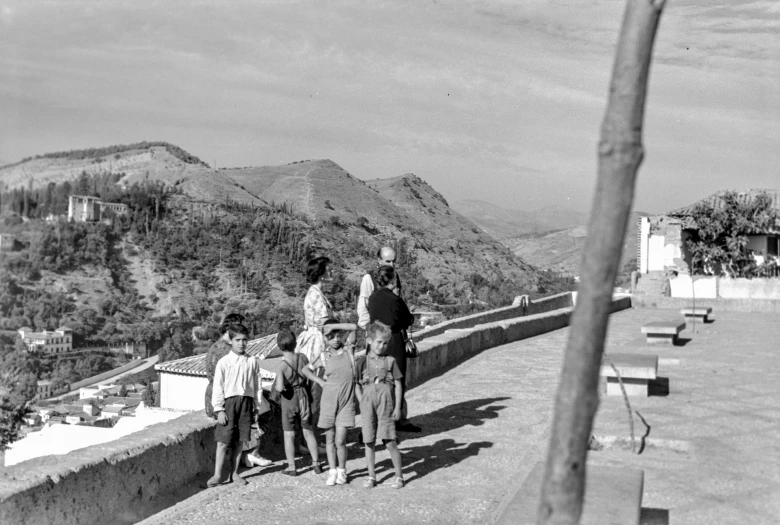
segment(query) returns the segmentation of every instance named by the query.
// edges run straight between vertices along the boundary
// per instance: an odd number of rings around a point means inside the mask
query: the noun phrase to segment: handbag
[[[403,332],[403,336],[405,344],[405,351],[407,359],[413,359],[419,357],[419,351],[415,342],[408,331],[404,330]]]

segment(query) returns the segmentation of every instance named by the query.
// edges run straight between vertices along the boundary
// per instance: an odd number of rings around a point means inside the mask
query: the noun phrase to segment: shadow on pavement
[[[647,508],[642,507],[640,513],[640,525],[669,525],[669,509]]]
[[[467,425],[476,426],[483,425],[485,420],[498,418],[500,410],[505,409],[506,405],[492,405],[497,402],[512,399],[511,397],[495,397],[471,400],[446,406],[429,413],[412,417],[411,422],[421,427],[422,431],[418,434],[412,434],[400,433],[399,438],[422,437],[450,431]]]
[[[399,433],[400,442],[405,440],[445,433],[467,425],[476,426],[484,424],[485,420],[497,418],[504,405],[494,405],[494,403],[511,398],[504,396],[471,400],[446,406],[429,413],[413,417],[411,421],[422,428],[422,432],[418,434]],[[423,445],[415,447],[405,447],[401,448],[403,468],[407,482],[414,481],[437,469],[449,467],[478,454],[483,449],[492,447],[494,443],[487,441],[464,443],[457,443],[453,438],[442,439],[431,445]],[[377,447],[378,458],[384,456],[382,461],[376,461],[377,483],[393,477],[393,469],[391,459],[382,453],[384,447]],[[363,475],[368,471],[364,468],[353,471],[353,475]]]
[[[669,387],[669,377],[660,377],[660,376],[653,380],[648,381],[648,396],[655,397],[655,396],[664,397],[668,396],[670,392]]]

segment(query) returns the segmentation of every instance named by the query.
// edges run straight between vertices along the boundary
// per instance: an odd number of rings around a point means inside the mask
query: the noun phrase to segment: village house
[[[654,295],[670,295],[674,297],[688,297],[694,294],[701,298],[720,298],[720,282],[716,277],[706,278],[697,278],[695,284],[691,277],[692,257],[687,241],[695,236],[695,232],[688,227],[692,213],[697,206],[706,204],[716,210],[724,205],[721,196],[726,192],[718,192],[688,206],[671,211],[665,214],[649,217],[640,217],[637,226],[637,267],[639,284],[638,292]],[[769,257],[778,257],[780,253],[780,223],[770,230],[747,235],[747,247],[760,265]],[[751,294],[743,283],[737,283],[738,279],[723,279],[725,293],[731,297],[731,288],[738,285],[740,290],[734,298],[775,298],[775,285],[763,286],[759,295]],[[738,193],[739,202],[749,202],[762,192],[770,197],[773,209],[780,213],[780,190],[754,190]]]
[[[129,210],[127,205],[119,203],[109,203],[101,201],[96,197],[91,196],[69,195],[68,213],[67,218],[77,222],[96,222],[102,220],[108,211],[118,215],[126,215]]]
[[[55,354],[72,351],[72,331],[69,327],[62,326],[53,331],[45,331],[35,332],[31,328],[23,327],[17,330],[28,351],[49,354]]]
[[[45,399],[68,391],[69,387],[68,384],[63,384],[56,388],[53,387],[54,383],[50,380],[38,380],[37,383],[36,399]]]

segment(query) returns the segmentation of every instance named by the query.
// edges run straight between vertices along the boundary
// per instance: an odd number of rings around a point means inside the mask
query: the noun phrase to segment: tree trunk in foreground
[[[622,245],[632,204],[636,174],[643,157],[641,137],[648,76],[653,44],[664,0],[627,0],[613,71],[608,104],[602,126],[599,147],[599,173],[583,260],[580,285],[555,404],[554,418],[537,519],[538,525],[578,525],[582,511],[587,448],[599,400],[598,387],[599,373],[614,283],[622,251]]]

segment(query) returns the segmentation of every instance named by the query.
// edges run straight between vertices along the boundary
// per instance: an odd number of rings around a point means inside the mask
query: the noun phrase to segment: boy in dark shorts
[[[368,326],[367,341],[370,350],[361,366],[358,374],[359,384],[358,388],[362,423],[362,436],[365,447],[368,477],[364,483],[364,488],[372,488],[376,485],[375,462],[375,441],[379,439],[384,440],[386,447],[390,454],[396,476],[390,487],[399,489],[404,487],[401,458],[397,443],[395,422],[401,418],[402,386],[403,376],[394,358],[385,354],[388,342],[392,335],[390,327],[378,321],[375,321]]]
[[[325,382],[316,376],[308,366],[309,362],[306,356],[295,352],[296,344],[296,339],[293,333],[288,329],[282,329],[277,336],[277,345],[283,353],[282,361],[278,368],[273,389],[280,393],[280,400],[285,452],[287,458],[288,468],[281,473],[291,476],[298,476],[295,461],[295,435],[296,425],[301,427],[312,461],[313,469],[316,474],[322,473],[318,455],[318,448],[312,425],[311,402],[306,384],[306,378],[323,386]]]
[[[207,481],[207,486],[212,487],[217,486],[221,480],[221,474],[228,447],[233,451],[232,463],[233,467],[231,481],[240,485],[248,483],[238,473],[243,442],[250,441],[251,426],[257,412],[257,401],[262,394],[260,382],[260,368],[257,358],[248,356],[245,352],[248,339],[248,330],[243,324],[236,324],[229,327],[228,332],[232,350],[216,363],[212,396],[212,405],[218,421],[215,431],[215,439],[217,446],[214,476]]]

